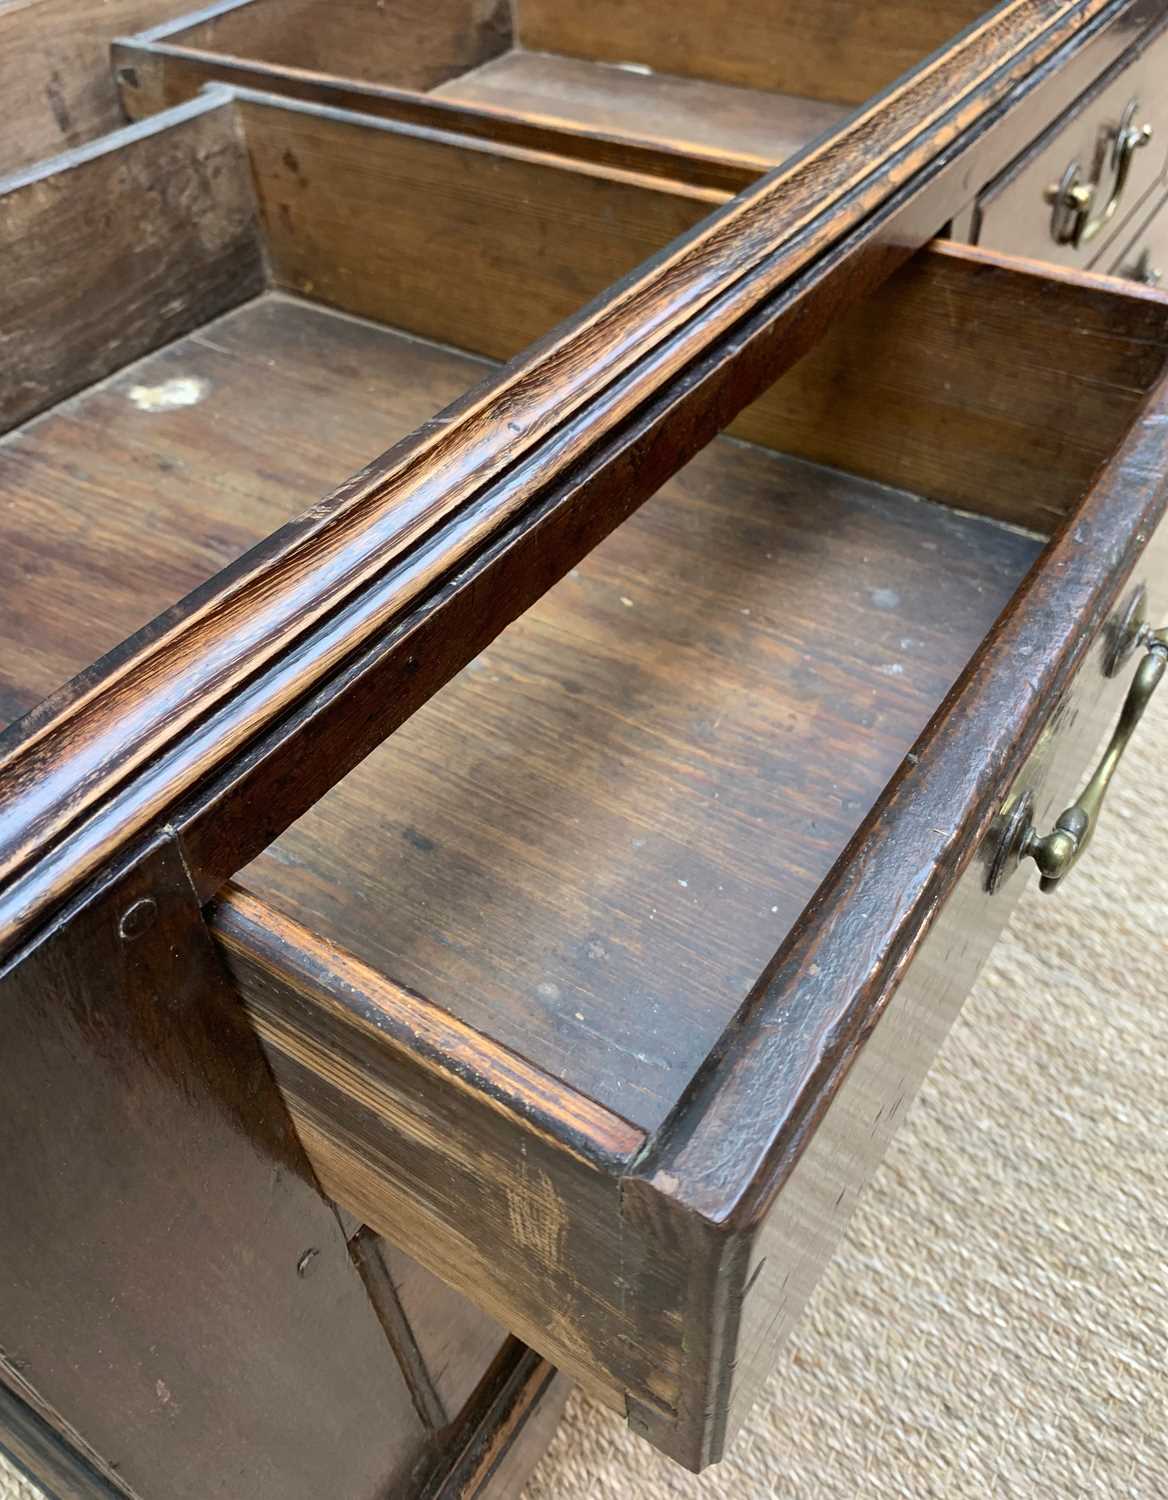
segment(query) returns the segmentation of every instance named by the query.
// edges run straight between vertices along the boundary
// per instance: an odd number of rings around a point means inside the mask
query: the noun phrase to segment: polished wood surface
[[[111,38],[175,16],[190,8],[188,0],[6,0],[0,7],[0,97],[4,102],[4,124],[0,136],[0,177],[120,127],[124,121],[108,58]]]
[[[841,121],[847,110],[841,105],[774,92],[715,84],[702,79],[631,70],[620,66],[529,51],[510,51],[470,72],[456,77],[435,91],[439,96],[477,107],[487,106],[615,134],[666,143],[689,154],[715,152],[755,159],[759,175]]]
[[[0,441],[0,485],[5,497],[0,585],[6,606],[0,616],[0,720],[13,720],[303,508],[362,460],[371,426],[384,435],[408,432],[480,378],[487,367],[479,361],[271,292],[140,361]]]
[[[954,210],[974,156],[984,171],[1010,148],[1004,118],[1058,110],[1081,65],[1101,66],[1125,37],[1125,10],[1098,0],[1016,0],[896,92],[785,171],[780,169],[499,378],[341,491],[234,573],[113,665],[99,690],[65,700],[0,773],[8,803],[0,925],[6,940],[35,923],[126,840],[174,807],[196,784],[212,788],[213,825],[193,806],[181,822],[192,868],[207,894],[324,789],[319,771],[341,776],[377,737],[368,722],[360,732],[345,710],[366,711],[354,679],[336,699],[344,660],[352,667],[441,575],[456,571],[463,582],[519,561],[525,548],[490,552],[521,505],[527,543],[536,535],[533,500],[551,496],[585,449],[617,445],[574,498],[594,501],[586,550],[813,342],[840,307],[868,291],[929,234],[927,213],[943,220]],[[326,702],[344,714],[344,747],[338,750],[320,734]],[[263,828],[251,816],[254,775],[268,781]],[[311,726],[317,750],[315,779],[294,740]],[[668,448],[653,441],[666,409],[652,403],[672,389]],[[417,693],[430,693],[456,664],[447,657],[425,684],[411,667]],[[438,556],[417,543],[444,523],[454,528]],[[546,588],[575,558],[562,549],[539,588]],[[484,621],[461,641],[462,661],[482,643]],[[852,256],[846,279],[828,250],[846,243]],[[798,307],[797,335],[777,343],[775,335]],[[295,755],[299,775],[289,782],[277,766],[284,755]],[[242,744],[264,735],[267,748],[239,761]],[[894,245],[881,236],[891,214],[900,228]],[[405,658],[389,653],[380,671],[404,669]],[[579,517],[569,508],[555,518],[560,526]]]
[[[0,291],[0,433],[260,290],[263,275],[246,163],[228,110],[195,104],[181,109],[163,128],[150,120],[44,168],[34,168],[0,189],[0,235],[5,269]]]
[[[619,63],[637,63],[665,73],[697,75],[726,83],[857,104],[892,82],[989,10],[982,0],[940,0],[928,6],[909,0],[887,0],[877,5],[844,0],[819,0],[811,5],[792,0],[742,0],[731,16],[706,0],[673,0],[669,5],[637,5],[624,0],[596,0],[585,6],[566,6],[558,0],[519,0],[517,11],[519,41],[527,49]]]
[[[245,885],[324,937],[646,1130],[661,1123],[1038,553],[1031,539],[870,484],[725,440],[712,444],[242,874]]]

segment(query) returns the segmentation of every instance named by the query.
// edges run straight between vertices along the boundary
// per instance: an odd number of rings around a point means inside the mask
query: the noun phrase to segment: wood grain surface
[[[535,155],[298,107],[276,108],[246,101],[242,115],[273,284],[423,336],[491,357],[510,358],[707,215],[723,195],[616,174]]]
[[[0,721],[13,720],[295,514],[363,460],[371,426],[384,435],[411,430],[485,373],[482,362],[272,292],[239,308],[79,395],[0,442],[0,486],[5,494],[0,580],[5,606],[0,618]]]
[[[5,270],[0,289],[0,432],[189,330],[261,289],[262,274],[253,197],[241,144],[233,128],[231,108],[204,101],[183,106],[164,122],[146,121],[0,186],[0,234]]]
[[[209,82],[219,82],[384,119],[487,140],[732,194],[754,182],[766,163],[733,145],[711,150],[659,138],[646,140],[592,121],[586,125],[477,100],[472,106],[449,97],[440,89],[428,93],[262,61],[255,57],[240,58],[187,46],[180,35],[173,40],[148,34],[117,40],[110,49],[123,106],[128,118],[138,119],[194,97]]]
[[[1041,830],[1073,799],[1100,736],[1115,723],[1135,664],[1109,678],[1102,667],[1133,582],[1147,583],[1152,620],[1163,620],[1168,603],[1168,381],[1160,385],[1080,508],[1069,518],[933,723],[756,987],[726,1040],[638,1165],[637,1181],[626,1183],[625,1210],[650,1248],[634,1275],[644,1301],[666,1300],[687,1330],[685,1359],[716,1371],[714,1392],[685,1377],[680,1417],[643,1407],[633,1422],[652,1439],[674,1445],[686,1430],[703,1438],[688,1449],[691,1464],[713,1459],[752,1399],[870,1175],[1020,892],[1022,875],[991,897],[985,883],[1000,811],[1011,791],[1033,789]]]
[[[4,102],[4,126],[0,136],[0,177],[116,129],[125,122],[110,65],[110,39],[190,10],[189,0],[7,0],[0,8],[0,97]]]
[[[1011,148],[1003,111],[1055,111],[1088,57],[1099,67],[1126,37],[1128,8],[1097,0],[1013,0],[948,52],[786,171],[777,171],[507,371],[498,381],[363,474],[252,560],[253,573],[241,566],[111,667],[103,683],[40,726],[1,774],[9,810],[3,847],[5,942],[34,923],[127,839],[218,769],[226,772],[245,744],[277,730],[293,703],[332,692],[341,663],[378,641],[420,590],[461,569],[540,495],[548,497],[585,452],[617,441],[599,472],[610,497],[599,523],[611,527],[814,341],[830,318],[824,300],[811,320],[802,296],[809,284],[855,301],[929,235],[926,219],[910,225],[910,207],[944,218],[956,208],[971,151],[986,171]],[[220,819],[217,847],[190,851],[200,880],[213,886],[246,859],[246,834],[230,819]],[[416,544],[445,521],[461,535],[428,563]],[[775,342],[779,310],[791,317],[802,313],[801,341]],[[829,253],[851,236],[856,271],[845,279]],[[387,562],[407,559],[405,591],[384,588]],[[297,811],[293,797],[277,812],[270,799],[264,839]],[[654,444],[666,407],[652,414],[657,397],[672,409],[668,450]],[[617,451],[639,470],[639,484],[616,466]],[[894,243],[880,238],[892,217],[900,227]],[[816,263],[820,280],[793,280]],[[314,740],[326,760],[334,755],[318,732]],[[333,762],[338,776],[353,762],[343,756]]]
[[[0,1175],[5,1273],[0,1290],[3,1382],[34,1395],[39,1413],[67,1437],[74,1429],[129,1494],[192,1500],[238,1496],[242,1474],[254,1500],[308,1500],[325,1492],[365,1500],[400,1491],[425,1450],[425,1430],[349,1255],[336,1215],[320,1195],[257,1043],[243,1019],[206,928],[174,839],[148,848],[55,932],[0,971],[5,1017],[5,1106],[0,1119]]]
[[[982,0],[941,0],[929,6],[907,0],[870,4],[848,0],[822,0],[808,5],[796,0],[746,0],[734,8],[732,20],[708,0],[676,0],[668,5],[639,5],[626,0],[595,0],[587,6],[565,6],[557,0],[518,0],[518,37],[524,48],[616,63],[636,63],[660,72],[704,77],[720,82],[850,103],[864,102],[988,11]]]
[[[653,1129],[672,1106],[1029,567],[1039,547],[1020,535],[845,476],[722,439],[707,449],[245,871],[245,884],[321,935],[645,1129]]]
[[[1158,381],[1168,354],[1168,302],[1156,292],[1030,261],[939,244],[912,261],[836,325],[814,350],[738,419],[731,430],[747,438],[1049,535],[1081,500],[1098,470],[1110,458]]]
[[[489,59],[509,45],[513,31],[508,0],[395,0],[389,7],[381,0],[252,0],[248,3],[218,7],[202,21],[195,6],[188,6],[196,23],[177,34],[192,47],[401,87],[426,90]]]
[[[476,107],[485,106],[665,144],[689,154],[716,153],[755,159],[759,174],[789,156],[842,119],[846,108],[821,100],[712,83],[699,78],[640,71],[545,53],[512,50],[439,87],[436,95]]]

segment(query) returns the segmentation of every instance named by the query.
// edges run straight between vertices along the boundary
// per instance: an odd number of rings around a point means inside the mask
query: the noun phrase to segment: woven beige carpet
[[[1085,864],[1055,897],[1030,893],[970,1001],[877,1177],[862,1198],[846,1240],[745,1429],[723,1464],[698,1479],[672,1466],[626,1432],[615,1416],[577,1396],[523,1500],[861,1500],[1110,1497],[1168,1500],[1168,753],[1167,689],[1140,728]],[[2,1500],[36,1500],[11,1473]]]

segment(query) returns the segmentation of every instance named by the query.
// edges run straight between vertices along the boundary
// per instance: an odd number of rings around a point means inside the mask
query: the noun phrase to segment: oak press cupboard
[[[723,1456],[1022,888],[1057,888],[1086,850],[1126,744],[1168,664],[1168,294],[1168,0],[906,0],[817,4],[515,0],[229,0],[194,13],[148,0],[11,0],[0,8],[0,713],[1,1101],[0,1445],[58,1497],[514,1497],[577,1380],[675,1461],[697,1471]]]

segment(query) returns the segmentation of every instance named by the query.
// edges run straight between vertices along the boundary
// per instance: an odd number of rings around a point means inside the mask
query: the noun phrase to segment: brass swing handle
[[[1072,162],[1059,182],[1047,190],[1047,199],[1053,204],[1051,232],[1056,243],[1078,247],[1094,238],[1116,214],[1127,184],[1135,152],[1150,143],[1153,133],[1151,124],[1135,125],[1135,116],[1139,108],[1138,100],[1133,99],[1126,107],[1112,145],[1111,162],[1113,181],[1110,196],[1101,211],[1093,215],[1091,211],[1100,188],[1100,182],[1083,183],[1078,180],[1080,169],[1078,161]]]
[[[1052,892],[1085,851],[1095,830],[1104,799],[1115,770],[1156,688],[1168,669],[1168,627],[1155,632],[1143,626],[1136,641],[1147,649],[1130,687],[1112,737],[1092,778],[1078,799],[1061,814],[1050,833],[1040,837],[1032,826],[1023,837],[1019,850],[1019,857],[1031,856],[1042,874],[1041,890]]]

